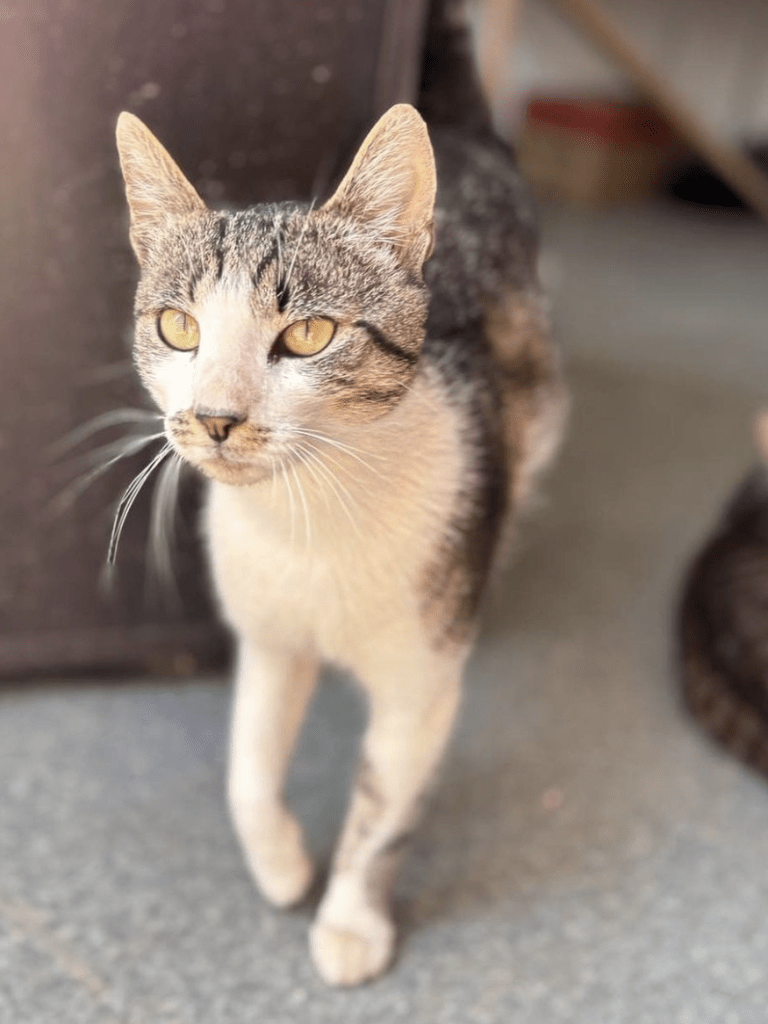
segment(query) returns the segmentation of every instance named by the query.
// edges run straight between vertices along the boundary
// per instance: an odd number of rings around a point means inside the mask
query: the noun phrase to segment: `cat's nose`
[[[242,423],[246,417],[237,413],[213,411],[201,409],[195,412],[196,418],[203,424],[212,440],[219,443],[226,440],[232,427]]]

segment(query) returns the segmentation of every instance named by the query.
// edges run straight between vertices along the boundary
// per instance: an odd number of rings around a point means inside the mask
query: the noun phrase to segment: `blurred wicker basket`
[[[528,104],[524,125],[518,144],[518,157],[523,171],[539,195],[584,206],[597,206],[634,202],[647,195],[664,180],[679,151],[679,145],[673,132],[652,108],[644,105],[592,99],[568,99],[538,98]]]

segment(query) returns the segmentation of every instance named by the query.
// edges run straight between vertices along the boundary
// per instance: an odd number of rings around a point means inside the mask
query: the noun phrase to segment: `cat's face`
[[[387,414],[406,394],[419,358],[428,301],[421,268],[430,248],[435,182],[431,149],[423,122],[411,107],[395,107],[375,126],[333,198],[318,210],[292,203],[260,207],[241,213],[220,214],[209,211],[162,147],[137,119],[122,114],[117,134],[131,213],[131,239],[142,269],[136,300],[136,360],[143,380],[164,414],[168,440],[184,458],[210,476],[233,485],[257,482],[300,456],[312,432],[328,436],[350,424],[362,424]]]

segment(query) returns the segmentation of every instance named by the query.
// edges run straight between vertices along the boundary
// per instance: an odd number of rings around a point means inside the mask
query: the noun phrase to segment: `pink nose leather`
[[[211,439],[219,443],[226,440],[232,427],[244,422],[245,417],[238,414],[229,414],[209,413],[205,411],[198,411],[195,415],[198,420],[204,425]]]

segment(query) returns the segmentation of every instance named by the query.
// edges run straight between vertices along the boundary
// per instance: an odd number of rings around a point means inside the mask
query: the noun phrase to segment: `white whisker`
[[[270,499],[273,507],[275,503],[276,489],[276,470],[277,464],[276,460],[272,455],[270,457],[271,480]]]
[[[330,516],[332,512],[326,488],[323,481],[310,461],[305,456],[306,450],[303,445],[299,444],[294,450],[303,466],[311,475],[317,486],[317,490],[322,496],[327,511]]]
[[[313,438],[317,441],[323,441],[331,445],[340,452],[342,456],[346,455],[360,463],[370,472],[380,479],[386,479],[385,475],[371,466],[352,451],[348,450],[344,447],[333,443],[332,440],[321,436]],[[334,458],[329,451],[325,451],[322,456],[338,468],[344,471],[352,480],[357,481],[359,477],[352,471],[354,467],[346,464],[338,458]]]
[[[384,457],[376,453],[361,450],[322,433],[304,428],[294,427],[291,429],[295,432],[325,443],[337,448],[354,458],[377,476],[381,477],[383,475],[367,462],[362,456],[363,454],[372,458],[384,461]]]
[[[188,240],[185,233],[181,231],[180,235],[181,241],[187,258],[190,282],[193,282],[195,278],[194,266],[191,251],[189,247]]]
[[[355,507],[355,501],[349,491],[332,471],[319,457],[318,453],[314,450],[302,447],[305,456],[311,459],[317,470],[330,485],[350,523],[359,539],[363,539],[357,523],[352,515],[350,506]],[[345,496],[349,500],[345,502]]]
[[[304,491],[299,475],[294,464],[290,462],[290,468],[297,486],[300,500],[303,508],[305,519],[305,532],[307,551],[311,551],[311,532],[309,510]]]
[[[124,457],[134,454],[153,441],[165,437],[165,431],[160,431],[149,435],[137,435],[131,434],[117,440],[88,451],[79,456],[74,460],[88,464],[95,464],[103,455],[109,459],[108,465],[112,463],[112,456]]]
[[[109,383],[134,372],[134,365],[132,359],[125,359],[98,367],[82,374],[81,378],[85,384],[94,385]]]
[[[120,538],[125,522],[132,506],[146,481],[152,473],[173,450],[170,444],[166,443],[145,468],[133,479],[124,492],[117,507],[109,541],[107,557],[107,565],[114,565]]]
[[[295,526],[295,504],[293,492],[289,478],[287,474],[285,464],[279,463],[279,467],[281,471],[283,479],[285,483],[289,499],[290,515],[291,522],[290,531],[290,542],[292,547],[294,542]]]
[[[350,467],[341,462],[326,451],[322,453],[322,459],[320,452],[316,450],[317,457],[319,461],[323,461],[327,469],[329,469],[328,462],[338,470],[342,471],[351,479],[353,483],[358,483],[358,480]],[[336,475],[337,481],[341,484],[340,478]]]
[[[150,422],[162,420],[162,415],[148,411],[136,409],[125,408],[111,411],[98,415],[84,424],[76,428],[51,445],[48,450],[53,457],[63,454],[75,447],[80,443],[99,431],[121,424],[135,422]]]
[[[66,487],[51,503],[51,509],[55,514],[59,514],[68,509],[81,493],[88,488],[90,484],[120,460],[135,454],[148,444],[164,436],[163,431],[146,437],[125,439],[106,445],[86,454],[83,458],[92,461],[99,455],[111,455],[105,461],[79,476]]]
[[[284,294],[288,289],[289,284],[298,253],[305,234],[309,219],[315,205],[316,199],[313,198],[308,211],[305,217],[292,257],[285,280],[283,282],[281,292]]]
[[[327,472],[332,473],[331,466],[347,475],[354,484],[359,484],[358,478],[353,471],[354,467],[340,461],[327,451],[321,452],[317,449],[313,449],[317,463],[322,465]],[[366,514],[386,529],[386,522],[377,509],[373,508],[368,504],[366,508]],[[361,502],[354,499],[336,472],[334,478],[338,485],[342,487],[353,503],[360,507]],[[382,473],[377,475],[383,478]]]
[[[275,218],[275,234],[277,250],[277,261],[278,265],[277,272],[277,278],[278,282],[282,282],[282,251],[280,230],[282,219],[277,216]]]
[[[147,547],[148,565],[152,568],[156,578],[176,604],[180,598],[176,587],[172,561],[172,553],[175,537],[175,519],[179,482],[183,461],[175,451],[171,457],[160,469],[152,497],[149,534]]]

